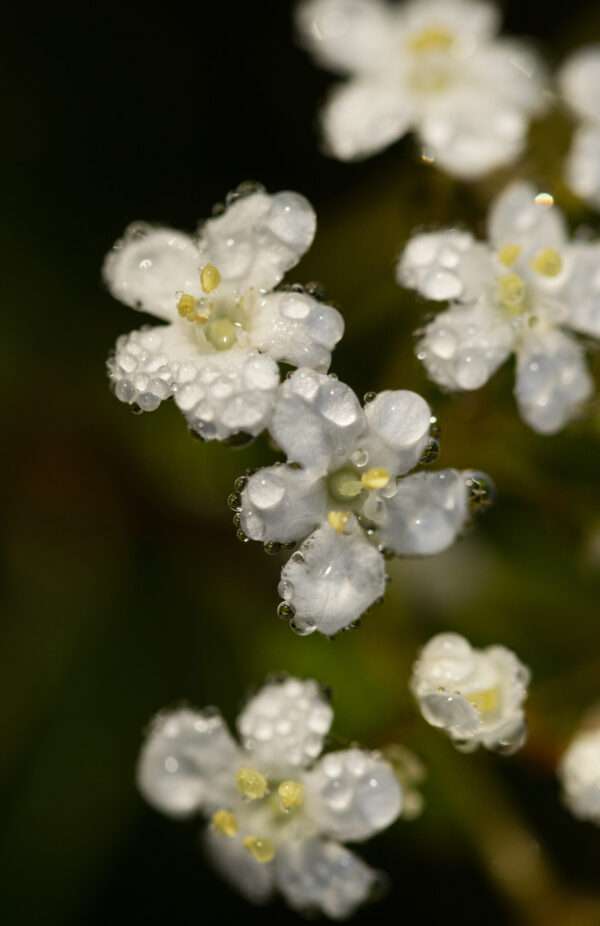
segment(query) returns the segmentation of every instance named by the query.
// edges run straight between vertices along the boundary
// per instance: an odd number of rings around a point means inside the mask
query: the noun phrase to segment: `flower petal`
[[[296,19],[300,40],[321,65],[338,71],[367,73],[379,70],[387,65],[395,50],[394,17],[388,4],[377,0],[311,0],[298,5]]]
[[[193,430],[206,440],[224,440],[240,432],[256,435],[268,426],[279,381],[278,367],[270,357],[241,348],[218,353],[204,353],[182,324],[137,330],[119,339],[113,356],[109,361],[109,375],[119,399],[129,404],[135,404],[145,411],[153,411],[166,399],[172,396]]]
[[[313,679],[303,680],[290,677],[266,684],[245,706],[238,719],[237,726],[245,749],[252,753],[252,759],[274,776],[292,776],[294,772],[311,763],[320,755],[325,737],[329,731],[333,718],[333,710],[321,687]]]
[[[247,900],[256,904],[264,904],[271,898],[275,884],[275,868],[273,863],[262,864],[255,860],[247,851],[240,840],[228,838],[208,827],[205,833],[204,845],[208,858],[222,878],[241,894]]]
[[[577,243],[570,249],[573,261],[572,268],[564,293],[564,298],[569,307],[569,314],[565,322],[570,327],[577,331],[596,337],[600,337],[600,244]]]
[[[118,240],[106,258],[103,267],[103,277],[113,296],[131,307],[142,310],[169,321],[177,317],[178,294],[185,292],[197,295],[201,294],[199,274],[201,262],[195,243],[189,236],[169,228],[157,228],[141,223],[134,223],[128,227],[122,239]]]
[[[509,319],[483,299],[473,306],[454,306],[438,315],[426,328],[417,346],[417,355],[424,364],[431,379],[448,390],[473,390],[483,386],[508,356],[514,347],[516,333]]]
[[[600,122],[600,102],[598,91],[600,84],[600,44],[595,44],[582,47],[569,57],[563,66],[559,74],[559,84],[562,95],[577,115],[584,119],[594,122]]]
[[[285,465],[277,465],[261,469],[250,477],[242,493],[241,528],[253,540],[286,543],[304,539],[325,519],[327,512],[327,500],[324,480],[310,471],[299,470]]]
[[[600,732],[596,729],[583,730],[575,736],[562,758],[559,767],[559,774],[563,788],[565,801],[572,813],[582,819],[588,819],[600,825]]]
[[[565,164],[565,177],[569,186],[576,194],[595,208],[600,208],[600,126],[594,124],[582,126],[575,130],[570,151]]]
[[[439,553],[452,544],[468,519],[468,494],[464,474],[454,469],[447,469],[432,473],[418,473],[400,480],[395,494],[390,498],[383,498],[384,514],[383,523],[378,525],[378,537],[385,547],[400,555],[429,555]]]
[[[273,359],[299,367],[308,367],[325,373],[331,364],[331,352],[344,334],[344,320],[337,310],[314,299],[307,294],[295,292],[279,292],[269,294],[260,299],[253,314],[252,343],[260,350],[269,354]]]
[[[138,787],[148,802],[166,814],[181,817],[189,815],[201,808],[206,811],[217,808],[227,797],[233,787],[233,778],[229,782],[231,766],[236,763],[239,750],[220,715],[212,710],[197,711],[184,708],[159,714],[154,721],[140,755],[137,772]]]
[[[357,436],[366,429],[366,418],[355,394],[349,387],[332,376],[323,375],[308,369],[303,368],[296,371],[282,383],[274,410],[271,431],[276,442],[285,452],[289,461],[301,464],[317,473],[324,473],[336,462],[345,462],[354,446]]]
[[[316,229],[316,216],[310,203],[298,193],[285,191],[272,195],[259,191],[238,199],[229,206],[223,215],[209,220],[201,227],[198,246],[202,263],[210,262],[216,266],[223,280],[229,282],[241,293],[253,287],[259,290],[270,290],[280,282],[286,272],[296,264],[312,243]]]
[[[466,42],[471,51],[474,44],[492,38],[500,27],[500,14],[496,5],[478,0],[413,0],[402,5],[400,12],[404,31],[409,34],[419,33],[431,27],[443,29],[456,37],[457,43]]]
[[[552,200],[541,197],[533,186],[524,182],[516,181],[505,188],[492,205],[488,218],[489,238],[495,248],[499,249],[507,244],[521,245],[527,251],[549,248],[562,249],[567,241],[566,227],[561,212],[552,204]]]
[[[405,473],[417,465],[428,443],[431,424],[431,409],[425,400],[416,393],[404,390],[380,392],[375,399],[366,405],[365,412],[369,428],[368,437],[362,443],[374,465],[387,467],[394,476]]]
[[[403,802],[402,790],[390,764],[374,753],[369,753],[357,748],[329,753],[305,776],[306,800],[306,811],[322,833],[345,842],[364,840],[390,825],[400,814]]]
[[[282,581],[288,583],[289,591],[285,599],[295,610],[295,621],[299,626],[317,630],[329,636],[348,626],[359,618],[364,611],[385,593],[385,569],[383,557],[358,528],[351,534],[339,534],[328,525],[324,525],[311,535],[285,565],[282,571]]]
[[[410,239],[398,263],[396,276],[399,284],[417,291],[427,299],[439,301],[454,300],[464,302],[476,299],[492,277],[493,271],[491,256],[487,247],[475,241],[471,234],[453,229],[437,232],[418,234]]]
[[[335,920],[346,919],[356,908],[367,899],[378,879],[377,873],[354,854],[336,842],[315,838],[305,841],[285,844],[277,854],[275,861],[277,886],[291,907],[302,912],[318,911]]]
[[[583,402],[593,393],[593,382],[586,367],[582,348],[575,339],[557,330],[550,330],[542,335],[532,336],[525,342],[518,355],[515,392],[522,418],[536,431],[546,434],[554,434],[577,415]]]
[[[413,106],[397,81],[371,80],[361,79],[334,88],[322,112],[322,125],[327,152],[332,156],[345,161],[364,158],[388,146],[400,138],[410,129],[414,117]]]

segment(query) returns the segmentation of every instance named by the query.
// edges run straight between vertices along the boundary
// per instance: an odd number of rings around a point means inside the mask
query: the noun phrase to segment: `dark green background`
[[[219,704],[231,721],[247,690],[274,669],[314,675],[334,688],[337,736],[374,746],[403,741],[427,762],[426,813],[416,823],[400,823],[358,851],[392,877],[388,899],[359,913],[356,922],[497,923],[600,925],[600,831],[572,820],[560,804],[552,766],[584,710],[600,696],[600,516],[599,489],[600,406],[556,438],[537,437],[520,423],[513,402],[510,364],[478,394],[445,398],[429,384],[413,355],[412,335],[426,309],[393,284],[393,259],[414,226],[459,220],[481,229],[487,203],[507,175],[466,188],[419,164],[411,138],[364,164],[340,165],[321,156],[314,124],[318,102],[331,81],[295,47],[290,25],[291,3],[277,3],[166,5],[157,13],[144,4],[49,5],[44,13],[27,9],[14,32],[4,24],[2,284],[5,496],[1,517],[5,576],[0,637],[1,770],[0,903],[6,924],[194,924],[221,916],[252,923],[295,920],[279,903],[263,911],[244,904],[205,867],[198,850],[199,821],[177,825],[145,807],[133,788],[134,765],[144,726],[157,708],[180,701]],[[129,221],[147,218],[190,229],[226,191],[248,177],[306,193],[319,211],[319,231],[312,251],[290,279],[320,279],[345,312],[348,332],[333,367],[360,392],[401,386],[421,390],[439,413],[444,433],[440,464],[487,469],[498,483],[498,504],[453,551],[432,560],[393,563],[386,603],[366,617],[360,630],[334,639],[298,638],[275,616],[278,563],[257,545],[239,545],[224,501],[237,474],[273,458],[264,440],[241,452],[193,441],[173,406],[137,418],[110,394],[103,365],[116,337],[143,322],[139,315],[113,301],[99,282],[102,256]],[[418,717],[407,691],[407,676],[418,647],[435,631],[463,631],[479,646],[498,641],[513,647],[533,669],[529,746],[510,761],[485,755],[463,756]],[[505,3],[508,31],[533,35],[554,63],[581,41],[600,38],[597,3]],[[575,222],[600,225],[561,189],[558,172],[569,131],[568,119],[554,115],[534,129],[532,152],[515,169],[554,191]]]

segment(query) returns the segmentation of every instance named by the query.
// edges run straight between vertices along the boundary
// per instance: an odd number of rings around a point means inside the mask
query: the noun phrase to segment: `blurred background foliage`
[[[295,45],[290,26],[292,3],[150,8],[147,4],[60,4],[32,14],[5,38],[2,249],[5,255],[3,352],[5,496],[2,521],[4,563],[0,687],[2,709],[0,867],[3,924],[196,923],[216,915],[291,924],[296,918],[278,904],[263,911],[246,906],[206,868],[198,849],[198,822],[175,824],[145,807],[134,789],[134,766],[144,726],[157,709],[181,701],[219,704],[232,722],[244,694],[274,669],[315,676],[334,687],[337,735],[373,746],[402,741],[428,765],[425,814],[416,822],[400,824],[359,851],[391,876],[387,897],[358,914],[359,923],[395,922],[409,914],[423,923],[600,925],[600,831],[571,819],[560,803],[553,765],[582,714],[600,696],[600,504],[599,499],[600,403],[557,438],[536,437],[516,417],[510,367],[476,394],[447,398],[428,383],[413,354],[413,333],[430,309],[393,284],[393,260],[414,227],[458,222],[482,230],[487,202],[508,176],[496,175],[475,187],[456,184],[420,162],[412,138],[364,164],[340,165],[320,155],[314,113],[330,82]],[[320,279],[346,316],[347,336],[335,355],[334,370],[360,392],[392,387],[416,388],[431,401],[443,428],[441,464],[486,469],[497,481],[498,503],[454,549],[433,560],[394,562],[385,603],[367,616],[360,629],[334,639],[298,639],[275,615],[279,561],[254,544],[239,545],[225,501],[237,474],[273,459],[265,440],[239,451],[191,440],[175,407],[136,417],[108,389],[103,364],[117,336],[142,323],[140,316],[113,301],[99,282],[102,256],[130,220],[147,218],[190,229],[228,189],[249,178],[304,192],[317,207],[320,225],[315,245],[290,280]],[[417,649],[433,632],[454,628],[480,646],[501,640],[533,667],[529,745],[510,761],[486,755],[463,756],[419,719],[407,690],[407,677]],[[580,42],[600,39],[600,14],[595,1],[504,3],[507,31],[533,36],[553,65]],[[576,225],[600,226],[563,188],[558,173],[570,130],[569,117],[556,112],[533,128],[531,150],[515,170],[553,191]]]

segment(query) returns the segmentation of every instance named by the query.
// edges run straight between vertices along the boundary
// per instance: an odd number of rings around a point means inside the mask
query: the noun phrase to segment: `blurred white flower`
[[[463,179],[472,179],[513,160],[524,146],[529,118],[540,113],[545,105],[545,82],[536,56],[522,43],[497,37],[500,16],[495,5],[475,0],[413,0],[399,5],[377,0],[307,0],[298,7],[297,19],[300,38],[321,65],[348,76],[348,82],[335,88],[322,113],[323,132],[330,154],[343,160],[370,156],[414,129],[421,141],[424,159]]]
[[[600,728],[596,728],[583,730],[575,736],[563,756],[558,770],[563,789],[564,801],[575,816],[600,824]]]
[[[566,180],[574,192],[594,207],[600,208],[600,44],[583,47],[571,55],[564,64],[559,74],[559,85],[562,96],[575,115],[581,122],[575,131],[570,152],[566,164]]]
[[[547,434],[555,433],[577,414],[594,389],[581,346],[568,329],[596,337],[600,336],[600,243],[569,242],[564,221],[550,194],[536,192],[529,184],[518,182],[509,185],[494,202],[488,220],[489,243],[476,241],[470,233],[451,229],[415,235],[408,243],[398,263],[397,278],[400,284],[414,289],[429,300],[450,302],[450,307],[425,327],[416,352],[433,380],[448,391],[480,389],[512,352],[517,358],[515,395],[523,418],[534,430]]]
[[[279,614],[291,618],[291,627],[303,635],[317,630],[331,636],[356,621],[365,610],[384,595],[386,580],[384,552],[399,555],[427,555],[441,552],[453,542],[469,518],[469,495],[490,490],[485,477],[450,469],[401,478],[438,444],[431,434],[432,422],[430,407],[419,395],[406,391],[384,391],[367,403],[363,411],[352,389],[335,378],[302,368],[291,375],[281,386],[273,413],[271,432],[289,462],[261,469],[246,480],[240,497],[234,497],[232,507],[238,508],[241,529],[247,537],[268,545],[302,543],[283,567],[279,589],[282,599]]]
[[[512,753],[522,746],[526,737],[526,730],[523,707],[529,680],[529,671],[510,650],[502,646],[492,646],[482,650],[475,650],[464,637],[453,633],[444,633],[433,637],[422,650],[413,668],[411,688],[425,720],[433,726],[444,729],[457,746],[464,751],[471,751],[482,745],[489,749],[507,754]]]
[[[287,291],[271,291],[311,245],[317,222],[311,205],[298,193],[284,192],[269,196],[259,185],[244,184],[228,198],[227,209],[201,226],[197,239],[170,229],[137,224],[130,227],[105,260],[104,277],[113,295],[128,305],[157,316],[169,324],[135,331],[120,338],[109,362],[109,373],[119,400],[151,412],[164,400],[173,396],[191,428],[204,439],[225,439],[240,432],[255,436],[268,425],[279,377],[278,361],[328,370],[332,350],[343,334],[343,321],[339,313],[296,286]]]
[[[145,798],[158,809],[177,818],[200,812],[211,820],[205,839],[210,857],[221,872],[249,901],[266,902],[277,889],[297,911],[319,911],[337,920],[345,917],[370,895],[378,874],[340,843],[366,840],[395,821],[403,807],[403,792],[390,764],[377,753],[352,748],[319,757],[333,718],[332,708],[316,681],[287,678],[268,682],[244,708],[237,722],[241,746],[233,739],[218,712],[180,709],[160,714],[153,723],[139,760],[138,783]]]

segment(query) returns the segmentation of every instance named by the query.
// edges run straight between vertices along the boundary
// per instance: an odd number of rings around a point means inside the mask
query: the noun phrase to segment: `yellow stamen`
[[[328,514],[327,519],[330,526],[339,534],[343,533],[346,529],[351,515],[347,512],[335,511],[330,511]]]
[[[516,261],[520,255],[522,248],[519,244],[505,244],[498,252],[498,260],[504,265],[508,267],[512,266]]]
[[[252,856],[255,860],[263,864],[272,861],[275,855],[275,848],[270,840],[252,836],[248,836],[243,839],[243,844],[246,849]]]
[[[498,688],[491,688],[483,691],[475,692],[465,695],[466,699],[471,703],[480,714],[486,714],[495,712],[498,709],[500,697]]]
[[[214,348],[219,351],[229,350],[236,342],[238,329],[235,324],[228,318],[218,318],[208,323],[204,331],[205,337]]]
[[[563,266],[563,262],[560,254],[554,248],[546,248],[537,253],[532,262],[532,268],[541,275],[549,277],[555,277],[560,274]]]
[[[294,780],[285,780],[278,786],[278,794],[281,806],[284,811],[289,811],[301,807],[304,801],[304,787],[302,783]]]
[[[385,468],[379,467],[368,469],[361,477],[361,481],[364,487],[371,490],[384,488],[389,483],[391,476],[390,472]]]
[[[525,307],[527,296],[527,291],[525,281],[517,273],[511,273],[503,276],[498,280],[499,294],[499,300],[502,306],[512,314],[519,314]]]
[[[420,32],[414,35],[409,41],[409,48],[414,52],[420,54],[424,53],[448,51],[454,43],[455,39],[451,32],[444,28],[432,26],[424,29]]]
[[[235,837],[238,831],[237,821],[234,814],[226,810],[222,809],[215,812],[212,818],[212,825],[214,829],[223,835],[230,838]]]
[[[236,782],[239,792],[246,798],[250,800],[256,800],[261,799],[268,793],[268,782],[264,775],[254,768],[244,767],[239,769],[236,778]]]
[[[202,288],[205,293],[210,293],[218,287],[221,281],[221,276],[219,271],[213,264],[209,263],[202,268],[200,274],[200,280]]]

